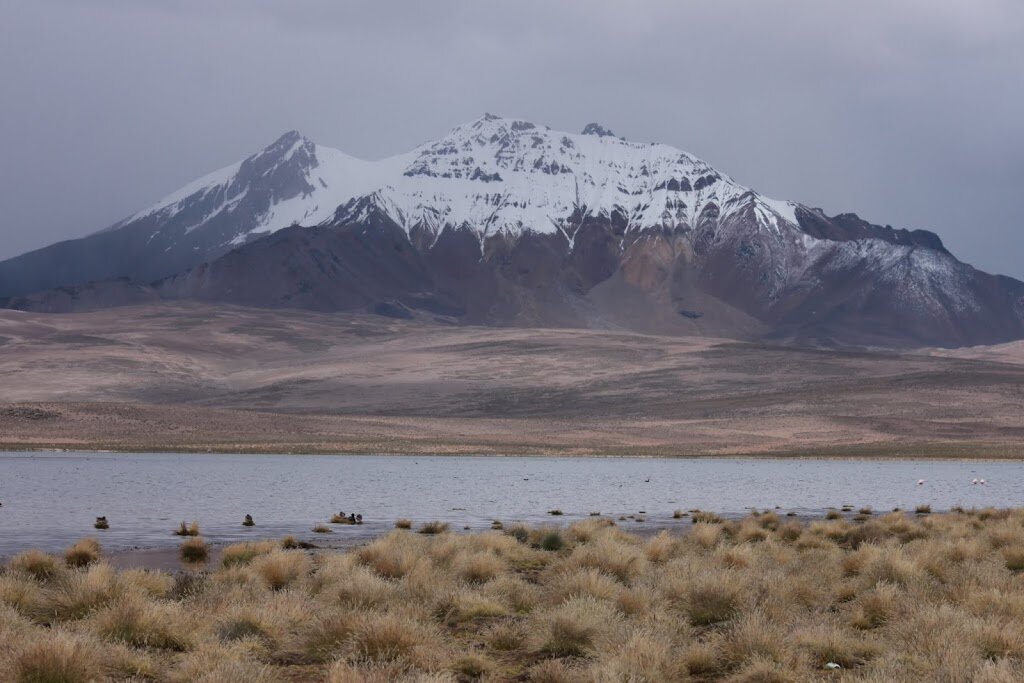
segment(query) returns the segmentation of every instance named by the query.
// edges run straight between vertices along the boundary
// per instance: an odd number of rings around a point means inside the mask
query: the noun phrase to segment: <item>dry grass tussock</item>
[[[891,513],[799,524],[768,513],[728,522],[704,518],[681,532],[641,537],[625,533],[608,519],[593,518],[562,529],[517,527],[471,535],[399,529],[349,553],[311,552],[267,540],[225,547],[220,565],[177,575],[143,570],[116,571],[105,563],[94,540],[76,544],[61,560],[39,552],[21,553],[0,570],[0,671],[14,682],[121,680],[198,681],[504,681],[793,681],[837,679],[870,683],[899,680],[1024,681],[1024,511],[983,510],[941,514]]]

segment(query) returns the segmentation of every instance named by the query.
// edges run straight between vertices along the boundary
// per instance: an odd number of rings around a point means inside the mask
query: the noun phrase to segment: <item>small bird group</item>
[[[980,479],[976,478],[972,480],[972,485],[985,485],[986,483],[985,479]]]
[[[340,520],[344,519],[348,524],[352,524],[354,525],[363,523],[363,518],[361,514],[350,513],[347,517],[343,511],[339,511],[335,519]]]

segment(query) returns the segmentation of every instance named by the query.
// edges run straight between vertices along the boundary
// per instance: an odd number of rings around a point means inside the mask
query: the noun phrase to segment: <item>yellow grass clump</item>
[[[865,682],[929,680],[1002,682],[1024,680],[1024,510],[967,510],[946,514],[887,513],[803,523],[764,512],[739,520],[702,521],[644,537],[624,532],[609,519],[595,517],[562,529],[516,526],[474,534],[419,534],[399,529],[349,551],[287,549],[270,540],[225,547],[221,564],[207,571],[175,574],[137,569],[115,570],[101,559],[64,563],[45,553],[27,552],[13,557],[0,571],[0,676],[15,682],[128,680],[265,682],[286,680],[357,681],[800,681],[833,679]],[[543,542],[549,534],[558,534],[558,548]]]
[[[101,679],[104,673],[104,667],[96,648],[90,643],[67,633],[58,632],[51,634],[40,634],[17,649],[7,670],[12,680],[21,683],[47,683],[51,682],[84,683]]]
[[[65,563],[70,567],[85,567],[99,560],[101,552],[101,547],[98,541],[93,538],[87,538],[79,541],[69,548],[65,553]]]
[[[8,565],[8,570],[25,573],[38,580],[45,580],[55,575],[58,569],[57,560],[50,555],[33,549],[21,553],[15,556]]]
[[[191,563],[199,563],[204,562],[208,559],[209,550],[208,546],[202,538],[196,537],[189,538],[182,543],[180,547],[180,555],[183,561]]]
[[[256,542],[249,542],[234,544],[225,547],[221,556],[221,562],[224,567],[228,567],[248,564],[256,557],[270,553],[277,549],[281,545],[273,541],[260,541]]]

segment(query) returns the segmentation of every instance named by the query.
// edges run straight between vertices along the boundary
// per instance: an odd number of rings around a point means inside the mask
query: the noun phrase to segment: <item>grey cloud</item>
[[[102,228],[199,175],[249,154],[294,127],[320,143],[370,158],[397,153],[489,110],[575,131],[594,119],[631,139],[664,141],[696,153],[743,182],[769,194],[902,227],[935,229],[958,256],[985,269],[1024,277],[1024,242],[1016,199],[1024,174],[1024,5],[1004,0],[822,2],[818,0],[676,2],[588,0],[503,3],[451,1],[421,2],[220,0],[35,0],[0,4],[0,134],[4,152],[0,167],[0,257]]]

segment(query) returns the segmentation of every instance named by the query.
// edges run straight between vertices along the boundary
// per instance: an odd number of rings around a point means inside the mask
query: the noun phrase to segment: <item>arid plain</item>
[[[0,311],[0,449],[44,448],[191,451],[589,455],[709,455],[764,454],[800,456],[1017,457],[1024,455],[1024,345],[937,351],[897,352],[801,349],[716,339],[665,337],[614,331],[461,327],[367,315],[335,315],[208,306],[188,304],[121,308],[91,313],[53,315]]]

